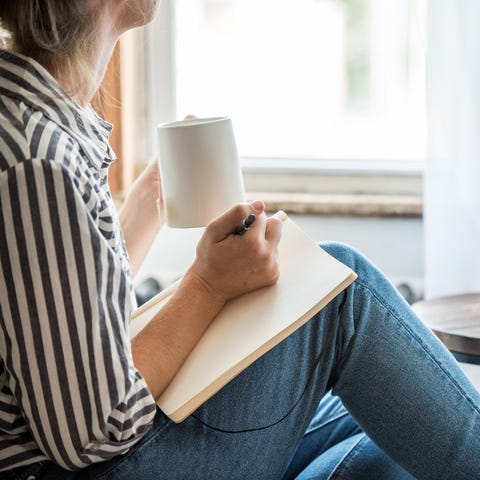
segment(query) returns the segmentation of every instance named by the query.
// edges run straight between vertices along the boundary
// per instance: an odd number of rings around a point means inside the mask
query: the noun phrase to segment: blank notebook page
[[[174,421],[181,421],[244,369],[305,323],[339,293],[355,280],[356,276],[352,270],[329,255],[321,248],[288,217],[284,222],[282,237],[279,247],[280,278],[276,284],[244,295],[229,302],[212,323],[189,356],[171,383],[157,401],[162,411]],[[167,292],[165,299],[142,311],[132,322],[132,337],[139,331],[170,297]]]

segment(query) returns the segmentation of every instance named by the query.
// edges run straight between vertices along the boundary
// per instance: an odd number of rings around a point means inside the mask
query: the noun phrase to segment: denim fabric
[[[321,246],[358,273],[359,279],[303,327],[252,365],[181,424],[173,424],[158,410],[152,429],[124,456],[92,466],[75,474],[62,471],[53,465],[37,478],[44,480],[69,478],[90,479],[160,479],[271,480],[290,479],[389,479],[480,479],[480,396],[451,355],[428,329],[417,318],[408,305],[381,273],[358,252],[342,244],[328,243]]]
[[[283,479],[314,480],[352,479],[363,480],[385,479],[392,480],[410,480],[414,478],[374,444],[365,434],[342,405],[338,398],[327,394],[322,400],[314,416],[300,442],[293,458]]]

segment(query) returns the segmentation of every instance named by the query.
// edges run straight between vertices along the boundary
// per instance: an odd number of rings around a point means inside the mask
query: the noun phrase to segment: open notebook
[[[179,423],[248,366],[299,328],[357,278],[356,274],[324,251],[283,212],[277,214],[285,222],[279,249],[280,278],[276,284],[244,295],[229,302],[211,324],[163,394],[157,399],[157,403],[164,413],[174,421]],[[131,327],[131,337],[135,336],[163,306],[176,289],[176,283],[134,312]]]

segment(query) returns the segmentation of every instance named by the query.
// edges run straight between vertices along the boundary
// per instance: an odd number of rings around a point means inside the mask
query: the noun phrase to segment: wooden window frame
[[[110,137],[110,144],[117,157],[109,169],[109,183],[112,193],[116,193],[125,189],[125,181],[122,142],[122,94],[120,73],[121,51],[121,44],[117,43],[108,66],[102,83],[100,88],[92,102],[93,107],[101,117],[114,125],[112,133]]]

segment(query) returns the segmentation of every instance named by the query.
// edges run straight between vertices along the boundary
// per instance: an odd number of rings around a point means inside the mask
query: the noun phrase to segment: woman
[[[180,425],[172,424],[155,405],[154,399],[162,392],[200,336],[228,299],[277,281],[276,251],[281,235],[281,222],[266,218],[262,201],[236,206],[209,224],[197,248],[197,255],[172,299],[133,342],[129,341],[128,324],[132,312],[130,266],[136,271],[161,225],[156,210],[159,177],[153,165],[136,181],[117,219],[107,184],[107,170],[114,156],[107,143],[111,126],[96,116],[88,104],[97,89],[116,41],[123,32],[151,21],[158,7],[154,0],[3,0],[0,6],[1,25],[10,34],[0,55],[0,445],[0,478],[61,479],[73,478],[326,479],[478,478],[480,474],[480,396],[445,349],[419,321],[385,278],[362,255],[341,244],[324,244],[325,249],[355,270],[360,278],[309,323],[246,370]],[[240,241],[229,233],[251,212],[258,219]],[[256,270],[245,269],[239,260],[248,254]]]

